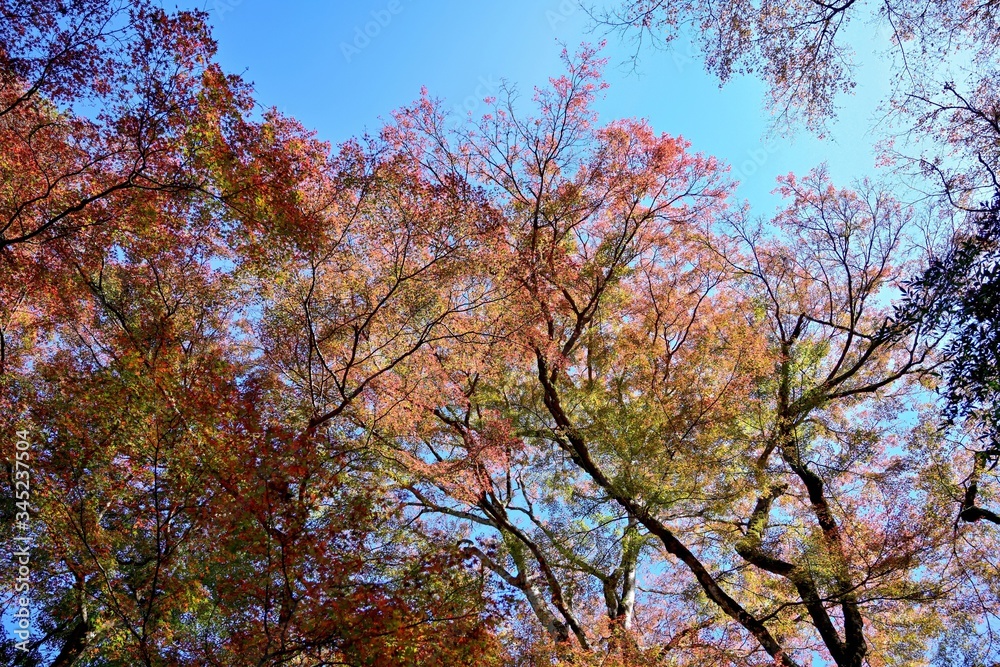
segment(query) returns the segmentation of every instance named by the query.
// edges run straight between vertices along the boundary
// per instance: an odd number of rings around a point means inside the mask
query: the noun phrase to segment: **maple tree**
[[[930,260],[911,237],[924,221],[875,182],[838,189],[823,168],[779,179],[785,206],[765,223],[734,200],[726,166],[640,120],[599,121],[593,105],[605,87],[597,48],[563,55],[567,71],[536,90],[528,113],[505,86],[478,123],[456,126],[429,93],[394,114],[377,133],[332,147],[274,109],[257,114],[249,86],[218,68],[204,15],[82,0],[58,5],[3,3],[0,60],[5,104],[0,292],[0,382],[5,456],[17,430],[31,433],[34,636],[28,653],[2,643],[0,655],[19,665],[809,664],[813,658],[841,666],[948,663],[957,652],[995,660],[996,648],[981,641],[997,611],[996,534],[989,525],[989,459],[937,426],[943,414],[931,391],[957,359],[976,360],[978,328],[955,329],[993,274],[992,216],[980,214],[984,232],[942,260]],[[8,462],[2,486],[3,544],[15,536],[14,470]],[[967,409],[960,369],[947,376],[957,410]],[[970,377],[988,390],[994,360],[987,358]],[[902,295],[912,274],[926,280]]]
[[[233,664],[237,657],[272,664],[296,656],[363,655],[388,650],[370,638],[384,633],[415,652],[433,652],[436,641],[421,625],[434,622],[418,613],[425,603],[456,626],[479,623],[455,592],[466,590],[462,569],[445,568],[448,551],[428,542],[390,540],[376,565],[364,553],[394,531],[391,509],[380,507],[377,490],[344,478],[364,475],[360,460],[332,434],[307,434],[307,426],[279,412],[268,377],[247,367],[242,343],[228,339],[226,319],[233,316],[240,293],[226,276],[212,270],[197,245],[163,244],[162,236],[126,261],[103,261],[94,275],[84,271],[78,289],[90,291],[94,307],[87,318],[69,323],[64,343],[48,363],[38,365],[40,396],[28,398],[30,423],[45,425],[35,466],[36,506],[46,528],[35,540],[36,567],[50,574],[53,584],[42,589],[38,601],[49,614],[42,643],[63,640],[55,664],[70,664],[89,648],[111,664]],[[430,603],[434,587],[409,590],[405,582],[437,572],[448,594]],[[79,308],[82,299],[68,287],[59,294]]]
[[[929,452],[906,443],[916,432],[893,412],[912,410],[922,422],[921,384],[936,367],[940,334],[919,318],[898,318],[884,299],[919,258],[908,254],[905,236],[914,212],[869,183],[854,191],[834,189],[823,171],[782,181],[790,206],[773,220],[770,234],[727,207],[727,187],[714,161],[684,154],[684,144],[629,122],[597,128],[587,106],[599,83],[595,54],[586,51],[565,76],[535,96],[540,115],[522,119],[508,103],[497,106],[471,136],[450,149],[429,101],[408,112],[412,125],[453,158],[440,164],[472,175],[501,199],[507,218],[502,260],[489,266],[488,281],[503,295],[478,327],[479,345],[433,345],[444,401],[415,390],[403,424],[420,426],[396,435],[405,451],[401,471],[420,511],[457,519],[470,530],[465,549],[523,597],[550,638],[586,652],[609,650],[627,660],[674,654],[681,660],[745,660],[761,649],[783,664],[796,664],[817,649],[837,664],[854,665],[927,649],[901,638],[931,631],[948,585],[966,573],[950,569],[954,501],[923,489],[920,471]],[[679,589],[637,591],[636,570],[682,569],[661,576]],[[760,648],[740,651],[747,634]],[[946,442],[921,443],[941,454]]]
[[[323,147],[294,123],[273,113],[251,121],[249,88],[210,62],[214,49],[201,13],[168,14],[140,3],[81,3],[62,6],[3,4],[4,192],[2,372],[5,435],[31,427],[34,634],[27,653],[4,643],[10,664],[269,664],[333,660],[369,664],[433,664],[467,662],[493,644],[480,577],[461,565],[461,553],[434,531],[408,531],[354,430],[334,414],[308,415],[286,397],[283,376],[258,360],[270,319],[249,310],[244,299],[265,298],[271,268],[289,272],[303,249],[270,268],[255,254],[263,247],[293,248],[316,228],[316,213],[303,203],[311,191],[325,197],[341,195]],[[7,465],[4,516],[14,517],[14,471]],[[342,395],[341,411],[361,392]],[[16,528],[4,521],[5,545]]]

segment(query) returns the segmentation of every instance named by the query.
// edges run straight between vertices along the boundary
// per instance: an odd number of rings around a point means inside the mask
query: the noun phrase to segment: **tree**
[[[274,277],[291,285],[319,230],[351,205],[350,182],[365,171],[390,172],[376,157],[345,149],[343,164],[327,159],[328,148],[276,113],[252,121],[247,87],[210,63],[213,47],[202,14],[168,14],[139,4],[78,3],[63,7],[3,6],[5,212],[0,293],[4,294],[0,342],[5,444],[21,429],[30,434],[33,634],[28,653],[4,645],[10,663],[128,665],[341,662],[356,664],[479,664],[503,652],[496,646],[481,577],[462,564],[462,552],[436,532],[411,530],[356,428],[342,415],[384,369],[378,347],[349,367],[338,402],[319,414],[305,392],[293,391],[269,336],[281,325],[287,294],[274,295]],[[361,263],[385,236],[371,224],[344,245],[324,248],[346,262],[349,243],[361,243],[350,280],[365,282],[362,270],[393,276],[385,262]],[[15,473],[10,463],[3,487],[4,544],[14,544]],[[361,310],[370,322],[348,345],[394,325],[397,308]],[[287,251],[272,266],[261,248]],[[410,182],[420,204],[430,202],[418,183]],[[388,202],[396,190],[383,188],[377,201]],[[75,105],[97,109],[88,118]],[[268,304],[262,314],[246,302]]]
[[[726,206],[726,187],[713,161],[685,154],[683,144],[628,121],[597,128],[588,105],[599,85],[599,60],[586,50],[564,76],[536,94],[539,115],[523,119],[508,101],[495,107],[469,136],[449,137],[431,101],[404,113],[418,140],[434,148],[421,162],[476,178],[504,216],[503,242],[481,248],[482,280],[497,296],[479,310],[473,335],[431,342],[427,389],[408,383],[403,416],[380,427],[380,437],[400,451],[401,476],[422,516],[433,512],[466,525],[465,550],[525,599],[540,627],[566,651],[644,661],[669,654],[675,660],[757,661],[757,651],[790,666],[815,650],[841,666],[918,654],[934,644],[909,638],[935,636],[935,614],[944,604],[961,603],[946,592],[966,574],[951,567],[950,499],[923,487],[926,448],[947,456],[947,442],[920,440],[925,415],[923,385],[937,366],[941,334],[918,318],[894,318],[893,291],[918,259],[905,240],[915,213],[869,182],[852,191],[835,189],[823,170],[781,182],[790,205],[773,220],[770,233]],[[625,582],[665,569],[663,586],[640,589]],[[624,634],[613,627],[625,599]],[[918,427],[892,414],[916,413]],[[741,651],[749,636],[757,648]]]
[[[0,224],[0,248],[8,259],[15,246],[27,244],[37,245],[117,220],[115,207],[133,191],[172,191],[196,188],[201,179],[184,163],[192,157],[183,154],[189,131],[210,101],[227,95],[205,92],[211,86],[237,85],[229,94],[244,92],[233,78],[226,80],[210,62],[215,48],[201,14],[182,12],[172,15],[145,3],[75,1],[57,6],[46,3],[4,3],[0,8],[4,19],[0,42],[0,59],[4,154],[4,194]]]
[[[849,23],[866,23],[871,34],[864,37],[864,44],[875,42],[891,60],[893,92],[885,104],[887,115],[903,115],[903,149],[896,149],[894,139],[883,144],[883,156],[912,165],[940,181],[953,200],[968,207],[981,199],[984,188],[995,188],[997,165],[997,91],[998,13],[993,3],[975,4],[943,0],[926,3],[892,0],[872,5],[851,0],[829,3],[818,0],[801,0],[790,3],[740,1],[723,3],[632,0],[613,3],[609,10],[589,10],[596,24],[635,40],[637,58],[645,42],[665,46],[681,38],[691,40],[703,52],[706,68],[724,83],[735,75],[757,74],[769,85],[769,105],[781,130],[801,125],[821,136],[838,109],[838,97],[853,90],[857,58],[844,33]],[[929,135],[935,141],[928,146],[923,143]]]
[[[985,520],[1000,525],[1000,515],[976,504],[982,477],[994,469],[998,455],[998,429],[1000,425],[1000,365],[1000,332],[997,320],[998,304],[998,250],[1000,242],[1000,198],[995,197],[991,204],[984,205],[984,211],[970,214],[970,232],[960,232],[944,256],[934,258],[922,275],[912,282],[910,297],[903,307],[919,311],[926,321],[952,335],[946,350],[948,360],[944,370],[945,425],[952,426],[963,420],[972,438],[980,444],[973,449],[971,471],[964,483],[965,489],[961,502],[960,519],[967,522]]]
[[[72,265],[92,253],[101,255],[123,235],[150,226],[148,199],[158,193],[183,193],[198,189],[205,180],[198,167],[207,119],[227,119],[247,111],[246,87],[236,78],[224,76],[210,61],[215,48],[201,14],[184,12],[170,15],[146,3],[93,2],[84,0],[67,3],[7,2],[0,4],[0,142],[5,147],[0,162],[0,264],[4,279],[0,284],[0,372],[11,374],[23,369],[22,347],[45,329],[44,318],[28,296],[52,290],[55,274],[75,271]],[[14,409],[3,395],[4,407]]]
[[[111,665],[768,664],[919,664],[935,651],[944,661],[979,638],[996,612],[995,533],[980,529],[988,493],[962,473],[961,445],[936,429],[935,372],[952,368],[956,417],[990,398],[990,363],[978,367],[988,311],[962,337],[949,325],[988,292],[994,276],[993,216],[927,273],[926,288],[898,289],[926,260],[909,238],[917,213],[871,182],[836,188],[823,168],[779,181],[787,205],[765,224],[733,201],[724,165],[638,119],[601,123],[593,110],[604,64],[594,48],[564,56],[567,72],[535,91],[533,113],[525,114],[508,87],[476,125],[455,128],[427,93],[375,133],[333,148],[276,110],[255,114],[249,88],[211,63],[211,41],[201,15],[73,3],[63,15],[30,5],[3,44],[3,73],[16,101],[3,131],[5,169],[25,176],[4,194],[11,220],[0,277],[0,349],[4,443],[18,430],[31,433],[32,602],[37,630],[28,654],[0,645],[12,664]],[[167,120],[150,134],[136,133],[119,101],[140,99]],[[2,486],[2,516],[17,517],[15,465],[8,463]],[[126,58],[136,66],[119,78],[77,80],[97,61],[112,69]],[[100,163],[102,145],[122,145],[124,153],[74,181],[79,164]],[[89,35],[80,48],[51,51],[72,34]],[[6,545],[23,529],[6,520],[0,528]],[[955,502],[973,489],[957,528]],[[60,169],[69,174],[51,189],[45,179]],[[98,107],[96,121],[69,102]]]
[[[654,134],[644,123],[627,121],[596,127],[589,103],[600,86],[595,52],[585,50],[576,61],[567,59],[569,72],[535,94],[540,115],[523,119],[514,107],[511,90],[471,138],[453,137],[454,149],[440,130],[446,125],[439,108],[427,99],[405,113],[412,143],[425,137],[444,154],[432,157],[445,169],[476,177],[504,214],[501,240],[476,248],[482,265],[477,280],[489,285],[491,298],[471,315],[475,336],[431,342],[433,353],[425,362],[441,380],[445,402],[422,392],[411,398],[404,423],[423,427],[400,435],[407,442],[404,479],[420,511],[460,518],[492,533],[465,550],[524,596],[540,624],[557,644],[572,639],[581,650],[590,650],[604,632],[629,635],[634,621],[636,563],[647,539],[635,518],[610,502],[604,490],[566,465],[566,456],[553,452],[550,442],[534,442],[522,433],[540,431],[516,406],[536,402],[540,396],[511,371],[531,359],[531,350],[560,355],[557,341],[546,340],[546,328],[574,326],[566,351],[594,335],[588,332],[605,291],[616,290],[624,268],[642,252],[653,252],[672,226],[695,225],[723,206],[726,187],[713,160],[687,153],[684,141]],[[632,641],[618,636],[606,640],[627,651]],[[596,597],[604,611],[605,620],[587,608]],[[696,289],[712,278],[690,278]]]

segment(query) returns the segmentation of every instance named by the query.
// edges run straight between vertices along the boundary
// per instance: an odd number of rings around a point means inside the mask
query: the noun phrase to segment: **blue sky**
[[[350,0],[279,3],[269,0],[192,0],[190,5],[208,10],[219,46],[219,59],[224,67],[254,82],[260,104],[275,107],[318,132],[320,138],[336,143],[378,127],[391,111],[416,99],[422,85],[449,107],[472,107],[474,116],[486,110],[481,101],[503,78],[517,87],[528,104],[533,87],[562,72],[559,54],[563,43],[573,50],[581,41],[598,42],[603,35],[589,30],[589,19],[573,0]],[[732,173],[741,183],[738,195],[749,200],[757,214],[770,215],[779,201],[769,195],[779,174],[802,173],[826,160],[837,184],[846,185],[854,178],[875,174],[872,131],[877,103],[888,92],[886,64],[872,53],[876,26],[857,24],[849,27],[861,69],[856,94],[840,98],[842,110],[828,138],[821,140],[804,133],[769,140],[764,83],[752,77],[738,78],[720,89],[718,81],[706,72],[697,53],[682,41],[668,51],[644,50],[637,72],[627,62],[634,49],[615,35],[608,36],[606,77],[611,86],[598,108],[604,121],[622,117],[647,117],[656,131],[685,136],[697,151],[717,156],[732,166]]]

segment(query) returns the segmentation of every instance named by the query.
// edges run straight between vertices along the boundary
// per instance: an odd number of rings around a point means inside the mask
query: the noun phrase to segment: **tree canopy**
[[[504,85],[477,121],[453,123],[445,103],[425,93],[372,133],[332,146],[277,109],[260,111],[250,85],[219,67],[205,13],[164,10],[150,1],[0,1],[0,451],[0,535],[8,552],[30,548],[30,587],[3,589],[4,621],[29,600],[33,633],[0,642],[4,664],[24,666],[379,665],[989,665],[998,661],[997,405],[998,199],[972,206],[969,194],[997,186],[995,96],[987,74],[974,97],[946,88],[960,103],[921,97],[913,131],[950,133],[941,146],[968,149],[963,169],[927,161],[965,217],[943,244],[923,243],[927,227],[944,223],[872,179],[836,184],[824,166],[779,179],[782,208],[765,219],[737,200],[727,165],[637,118],[601,120],[594,105],[606,90],[600,46],[563,52],[564,71],[525,101]],[[722,77],[761,66],[784,112],[804,113],[810,126],[832,112],[833,92],[851,86],[835,36],[854,3],[758,6],[638,2],[613,15],[624,26],[671,37],[682,23],[699,27],[711,69]],[[915,39],[925,60],[954,41],[992,67],[995,13],[988,5],[881,6],[901,55]],[[17,582],[22,561],[0,560],[4,582]]]

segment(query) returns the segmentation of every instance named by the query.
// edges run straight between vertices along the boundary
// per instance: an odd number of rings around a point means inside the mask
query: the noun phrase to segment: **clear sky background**
[[[486,111],[482,100],[503,79],[516,86],[527,106],[533,88],[564,72],[558,56],[564,43],[572,52],[582,41],[599,42],[603,33],[592,31],[589,18],[574,0],[350,0],[279,2],[272,0],[191,0],[183,6],[207,9],[219,47],[219,60],[228,71],[241,74],[255,85],[258,102],[293,116],[334,144],[365,132],[376,132],[392,110],[416,100],[423,85],[449,108],[471,106],[474,117]],[[888,93],[886,64],[873,52],[877,27],[860,23],[848,27],[860,67],[856,93],[839,98],[841,111],[827,138],[821,140],[802,131],[791,137],[768,138],[770,118],[765,108],[766,84],[753,77],[738,78],[720,89],[718,80],[706,72],[699,56],[686,42],[676,42],[669,50],[643,49],[637,71],[629,60],[635,48],[616,34],[608,35],[606,79],[611,85],[597,107],[603,121],[624,117],[646,117],[656,131],[685,137],[696,151],[711,154],[731,165],[733,176],[741,182],[737,195],[750,201],[756,214],[771,215],[780,200],[770,195],[778,175],[794,172],[800,174],[826,161],[837,185],[845,185],[864,175],[877,175],[873,150],[878,102]],[[357,37],[367,27],[372,37]]]

